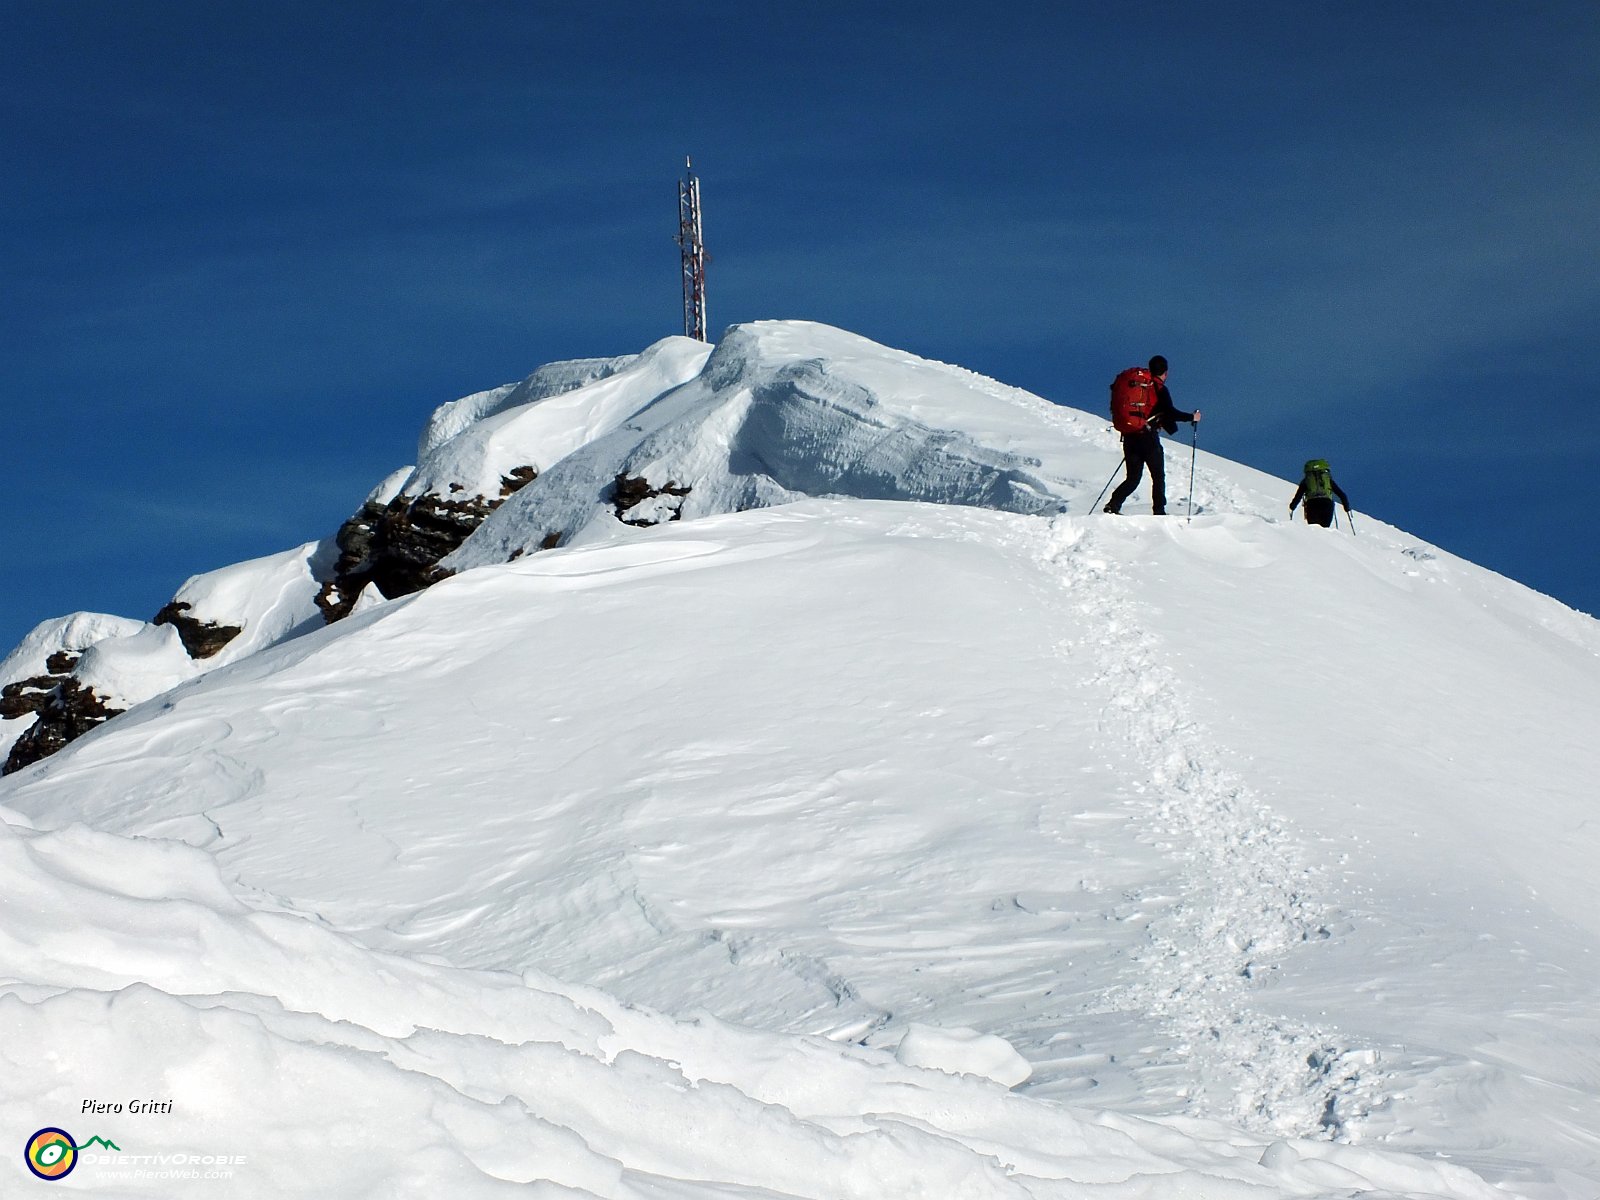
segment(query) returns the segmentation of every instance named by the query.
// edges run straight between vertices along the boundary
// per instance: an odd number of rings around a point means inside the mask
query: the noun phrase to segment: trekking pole
[[[1118,471],[1122,469],[1123,464],[1119,463],[1113,470],[1112,474],[1107,480],[1091,511],[1097,511],[1106,492],[1110,487],[1112,482],[1115,478]]]
[[[1353,537],[1356,536],[1355,527],[1353,517],[1353,512],[1347,508],[1346,513],[1347,524]]]
[[[1193,502],[1195,463],[1197,452],[1198,421],[1191,422],[1192,430],[1191,473],[1188,503],[1188,515],[1186,519],[1186,524],[1192,523],[1194,508]]]

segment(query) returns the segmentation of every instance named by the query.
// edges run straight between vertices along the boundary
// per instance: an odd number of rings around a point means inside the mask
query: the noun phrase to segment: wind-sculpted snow
[[[418,465],[400,492],[407,496],[437,495],[500,496],[502,479],[515,469],[526,465],[542,472],[588,442],[610,431],[658,396],[695,377],[710,350],[704,344],[682,337],[668,339],[629,359],[551,364],[503,395],[488,393],[494,400],[459,412],[456,407],[478,399],[474,396],[438,411],[420,441]]]
[[[377,1195],[668,1197],[1080,1197],[1091,1194],[1316,1196],[1331,1177],[1397,1193],[1485,1200],[1497,1194],[1465,1170],[1394,1155],[1348,1154],[1288,1142],[1244,1150],[1218,1130],[1089,1116],[1014,1095],[985,1080],[901,1066],[883,1052],[727,1027],[707,1016],[682,1024],[543,977],[458,971],[367,951],[299,914],[250,912],[233,894],[207,855],[172,843],[119,838],[78,828],[39,832],[0,818],[0,1084],[14,1146],[42,1126],[67,1127],[82,1147],[75,1183],[120,1196],[219,1194],[242,1198]],[[163,1106],[155,1116],[131,1110],[134,1099]],[[85,1114],[84,1097],[116,1109]]]
[[[733,328],[711,354],[697,378],[651,402],[606,435],[590,439],[504,505],[445,565],[459,569],[534,551],[556,538],[565,545],[610,535],[615,525],[605,488],[624,476],[686,492],[680,502],[649,508],[646,523],[703,517],[826,495],[967,505],[1013,512],[1053,511],[1082,502],[1082,437],[1105,438],[1104,427],[1084,427],[1044,401],[827,327],[791,322],[767,322]]]
[[[1130,1176],[1122,1155],[1145,1156],[1150,1193],[1224,1190],[1248,1178],[1276,1196],[1348,1188],[1470,1196],[1478,1185],[1424,1157],[1438,1148],[1535,1196],[1571,1196],[1595,1143],[1572,1123],[1538,1122],[1537,1089],[1556,1087],[1565,1110],[1591,1113],[1598,1040],[1580,1005],[1595,976],[1579,935],[1501,906],[1452,939],[1458,918],[1403,895],[1424,878],[1399,838],[1370,845],[1352,831],[1381,827],[1240,754],[1265,752],[1208,699],[1222,682],[1273,677],[1299,679],[1250,618],[1303,596],[1302,576],[1349,600],[1368,646],[1340,653],[1341,676],[1369,694],[1459,589],[1490,597],[1472,569],[1439,562],[1431,583],[1408,574],[1417,560],[1383,546],[1243,517],[1200,518],[1191,526],[840,499],[706,518],[465,574],[226,668],[123,718],[0,791],[31,818],[188,841],[213,855],[235,895],[257,907],[299,912],[391,954],[478,970],[539,971],[680,1014],[706,1010],[766,1035],[700,1022],[720,1040],[825,1035],[786,1067],[712,1077],[735,1091],[690,1089],[716,1138],[694,1141],[668,1116],[686,1084],[671,1068],[618,1055],[664,1090],[662,1137],[623,1129],[637,1080],[580,1079],[548,1095],[589,1114],[581,1129],[508,1083],[525,1069],[560,1081],[564,1070],[477,1042],[392,1042],[280,1018],[257,1057],[312,1053],[297,1041],[354,1044],[404,1066],[414,1045],[462,1095],[507,1094],[628,1169],[798,1195],[895,1194],[1055,1195],[1041,1177],[1104,1185]],[[1032,1068],[1024,1096],[975,1136],[968,1080],[913,1116],[887,1061],[912,1025],[1003,1037]],[[1341,735],[1369,750],[1339,766],[1303,724],[1272,729],[1315,759],[1323,790],[1372,799],[1414,759],[1393,713],[1376,711]],[[1550,601],[1505,597],[1473,635],[1518,704],[1510,654]],[[1582,841],[1520,859],[1525,877],[1558,899],[1588,877]],[[1543,747],[1494,736],[1502,715],[1451,715],[1508,770],[1536,773]],[[837,1136],[904,1122],[945,1139],[938,1154],[914,1139],[900,1158]],[[1429,784],[1446,824],[1481,783],[1471,763]],[[414,1136],[487,1163],[465,1116]],[[1512,983],[1522,944],[1567,970],[1525,991]],[[324,1011],[280,984],[207,978],[184,988],[253,991]],[[1135,1148],[1058,1148],[1086,1123],[1131,1137]],[[434,1087],[374,1062],[350,1088]],[[677,1040],[627,1043],[701,1078]],[[815,1058],[886,1081],[887,1094],[827,1074]],[[1600,703],[1574,663],[1566,694],[1587,714]],[[1513,1064],[1551,1039],[1566,1046],[1565,1063]],[[1516,1047],[1511,1062],[1483,1058],[1480,1029]],[[732,1131],[779,1122],[763,1144]],[[1527,818],[1506,812],[1497,845]],[[1449,944],[1443,967],[1418,950]]]
[[[419,438],[417,456],[419,463],[475,424],[506,411],[553,397],[573,392],[610,377],[638,363],[641,355],[626,355],[619,357],[571,360],[546,364],[519,383],[503,385],[444,404],[433,413]]]

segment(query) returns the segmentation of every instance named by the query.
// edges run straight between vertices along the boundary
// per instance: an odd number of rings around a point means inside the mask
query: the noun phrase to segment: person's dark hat
[[[1168,370],[1168,363],[1165,357],[1160,355],[1155,355],[1149,361],[1149,369],[1152,375],[1159,376],[1166,374]]]

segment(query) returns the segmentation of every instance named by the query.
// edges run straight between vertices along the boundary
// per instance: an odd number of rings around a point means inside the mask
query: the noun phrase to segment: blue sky
[[[8,178],[0,244],[9,275],[0,330],[6,424],[0,459],[9,486],[0,654],[40,619],[83,608],[149,618],[189,575],[330,534],[389,470],[410,462],[421,421],[439,402],[518,378],[551,359],[633,352],[680,327],[674,191],[685,153],[694,155],[705,193],[712,328],[763,317],[818,319],[1096,411],[1116,369],[1163,352],[1179,406],[1204,409],[1201,446],[1288,478],[1309,455],[1327,456],[1356,507],[1594,613],[1600,610],[1600,571],[1590,513],[1599,444],[1587,361],[1600,317],[1600,5],[1573,3],[1077,3],[1009,5],[632,3],[3,0],[0,147]]]

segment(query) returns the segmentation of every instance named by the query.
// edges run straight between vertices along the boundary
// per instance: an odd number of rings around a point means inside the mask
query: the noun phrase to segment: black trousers
[[[1335,508],[1333,497],[1307,497],[1303,504],[1304,517],[1307,522],[1325,527],[1329,527],[1333,519]]]
[[[1113,492],[1105,510],[1110,513],[1118,513],[1126,500],[1139,486],[1146,466],[1151,473],[1152,510],[1155,515],[1165,515],[1166,501],[1164,478],[1164,453],[1158,430],[1152,426],[1138,433],[1123,433],[1122,438],[1126,475],[1125,479]]]

